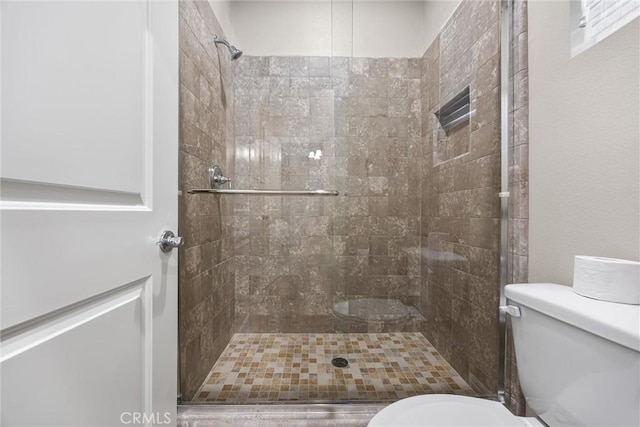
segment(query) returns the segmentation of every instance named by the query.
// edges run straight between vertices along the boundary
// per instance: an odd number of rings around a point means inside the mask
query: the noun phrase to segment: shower
[[[213,38],[215,39],[215,44],[221,44],[225,45],[228,49],[230,53],[232,61],[233,60],[235,60],[242,56],[243,52],[232,45],[227,41],[222,39],[218,39],[217,35]]]
[[[457,13],[422,51],[388,49],[371,39],[363,49],[350,37],[310,37],[290,40],[280,17],[299,13],[286,2],[277,11],[255,2],[237,18],[234,36],[225,36],[218,22],[202,23],[203,17],[211,16],[207,3],[188,0],[207,9],[201,15],[183,11],[182,73],[183,109],[181,134],[183,225],[187,243],[182,252],[181,301],[181,390],[183,401],[197,404],[391,402],[412,395],[439,393],[492,396],[497,395],[498,287],[500,280],[500,156],[498,84],[499,68],[498,1],[460,1]],[[215,163],[232,179],[232,186],[211,185],[207,169]],[[233,61],[210,61],[211,38],[228,48]],[[339,18],[352,25],[354,11],[339,9],[332,15],[327,4],[327,29]],[[461,100],[477,113],[445,118],[448,107]],[[480,30],[468,33],[461,19],[482,11]],[[483,36],[492,40],[477,61],[472,59],[473,47]],[[315,28],[306,12],[306,2],[300,2],[299,27]],[[364,13],[385,15],[396,8],[379,9],[366,2]],[[245,54],[228,42],[229,38],[252,46]],[[265,25],[250,32],[256,18],[263,17]]]

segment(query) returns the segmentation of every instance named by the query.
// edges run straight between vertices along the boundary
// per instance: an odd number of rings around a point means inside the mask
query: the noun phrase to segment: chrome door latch
[[[166,253],[170,252],[173,248],[177,248],[183,245],[184,241],[183,237],[175,236],[173,232],[168,230],[163,232],[158,242],[159,245],[162,252]]]
[[[511,316],[512,317],[517,318],[521,317],[521,312],[519,307],[518,306],[510,305],[506,305],[504,306],[500,306],[499,309],[500,311],[505,313]]]

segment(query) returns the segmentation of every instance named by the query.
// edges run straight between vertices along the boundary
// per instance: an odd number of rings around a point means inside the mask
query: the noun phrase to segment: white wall
[[[338,1],[321,0],[319,1],[236,1],[231,3],[231,19],[235,36],[234,43],[248,55],[320,56],[417,57],[422,55],[426,48],[423,41],[424,1]]]
[[[231,0],[208,0],[229,40],[249,55],[292,56],[296,55],[315,56],[400,57],[420,57],[438,35],[444,24],[457,8],[461,0],[376,0],[372,1],[328,0],[251,0],[247,1]]]
[[[234,29],[232,24],[231,15],[231,8],[232,0],[208,0],[209,3],[221,26],[224,31],[225,35],[232,45],[234,42],[235,36]]]
[[[353,6],[353,56],[358,57],[421,57],[428,46],[424,45],[422,36],[423,32],[424,6],[424,1],[354,1]]]
[[[569,1],[530,1],[529,5],[530,161],[530,282],[549,281],[571,285],[574,255],[594,255],[638,260],[640,256],[640,174],[639,130],[640,32],[638,19],[580,55],[570,59],[569,32]]]
[[[248,55],[259,56],[318,56],[331,54],[331,3],[323,1],[318,2],[286,1],[240,1],[232,3],[232,18],[236,39],[234,43]]]
[[[423,52],[429,47],[439,34],[444,25],[452,15],[461,2],[461,0],[424,0],[423,33]]]

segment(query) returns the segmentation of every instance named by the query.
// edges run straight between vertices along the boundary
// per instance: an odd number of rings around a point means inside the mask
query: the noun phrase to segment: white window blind
[[[571,55],[575,56],[596,44],[636,18],[640,15],[640,0],[573,0],[571,3]]]

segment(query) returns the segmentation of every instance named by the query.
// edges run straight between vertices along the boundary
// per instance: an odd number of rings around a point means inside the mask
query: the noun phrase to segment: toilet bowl
[[[456,395],[435,395],[416,396],[400,400],[390,405],[375,415],[369,423],[368,427],[382,427],[395,426],[399,427],[420,426],[426,427],[431,426],[480,426],[503,427],[540,427],[544,426],[537,419],[518,417],[514,415],[501,404],[495,401]]]
[[[513,335],[519,377],[527,405],[537,414],[538,418],[516,417],[498,402],[484,399],[452,395],[424,395],[404,399],[387,406],[372,418],[368,427],[469,426],[519,427],[526,426],[640,426],[640,412],[638,408],[640,395],[640,306],[595,300],[578,295],[570,287],[554,284],[545,283],[510,285],[506,286],[505,293],[509,304],[507,312],[512,318]]]

